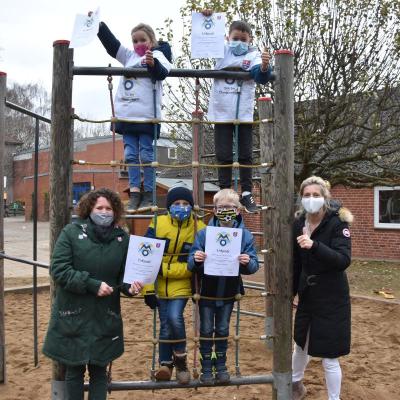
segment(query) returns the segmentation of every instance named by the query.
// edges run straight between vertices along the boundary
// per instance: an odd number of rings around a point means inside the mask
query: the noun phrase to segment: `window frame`
[[[168,159],[175,160],[177,160],[178,156],[177,158],[177,148],[175,147],[168,147],[167,150]],[[175,153],[175,157],[171,157],[171,151],[172,149]]]
[[[374,189],[374,228],[379,229],[394,229],[399,230],[400,228],[400,223],[385,223],[379,222],[379,193],[385,191],[393,191],[397,190],[400,191],[400,186],[375,186]]]

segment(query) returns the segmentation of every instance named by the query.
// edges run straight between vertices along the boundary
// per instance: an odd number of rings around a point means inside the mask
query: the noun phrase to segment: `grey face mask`
[[[113,222],[114,221],[114,217],[113,213],[99,213],[91,212],[90,217],[93,222],[94,223],[99,226],[105,227],[109,227]]]

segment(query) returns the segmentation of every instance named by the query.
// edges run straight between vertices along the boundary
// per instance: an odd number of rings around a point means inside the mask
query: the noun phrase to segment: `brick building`
[[[353,257],[371,259],[400,260],[400,187],[347,188],[343,186],[337,186],[332,189],[332,197],[341,200],[344,206],[350,209],[354,216],[354,222],[351,228],[352,236],[352,251]]]
[[[353,258],[384,260],[400,261],[400,187],[383,187],[379,186],[370,188],[350,188],[342,186],[336,186],[331,190],[332,198],[341,201],[343,205],[349,209],[354,216],[354,221],[351,227],[352,241],[352,254]],[[261,216],[245,215],[246,226],[253,231],[261,231]],[[262,236],[256,236],[256,243],[260,249],[262,245]],[[255,193],[259,194],[259,187],[255,186]]]
[[[77,203],[82,194],[92,189],[103,187],[113,188],[113,179],[115,179],[115,188],[121,195],[123,201],[128,201],[128,194],[123,192],[129,187],[127,169],[123,167],[116,167],[114,171],[111,167],[98,165],[73,165],[73,205]],[[25,206],[25,219],[30,219],[32,215],[32,202],[34,179],[34,152],[23,152],[13,157],[13,201],[21,201]],[[79,140],[74,143],[74,160],[83,160],[88,162],[109,163],[112,158],[112,136],[107,136]],[[50,148],[44,148],[39,151],[38,186],[38,220],[43,221],[49,220],[49,176]],[[159,139],[157,148],[158,162],[165,164],[170,164],[176,162],[178,149],[176,145],[167,139]],[[180,181],[191,188],[191,179],[183,179],[178,174],[172,179],[157,177],[157,203],[162,206],[165,202],[165,196],[169,188]],[[116,160],[122,162],[124,158],[122,138],[118,134],[115,146]],[[211,203],[213,195],[219,188],[212,184],[207,184],[205,190],[207,203]]]

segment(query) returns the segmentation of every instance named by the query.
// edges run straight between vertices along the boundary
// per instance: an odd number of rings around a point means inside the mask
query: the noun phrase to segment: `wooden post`
[[[273,372],[275,393],[278,400],[292,400],[291,374],[292,334],[292,260],[293,256],[292,243],[292,229],[294,209],[293,205],[294,197],[294,105],[293,82],[293,52],[289,50],[277,50],[275,54],[275,72],[277,77],[274,87],[275,91],[274,106],[274,144],[275,164],[272,176],[272,195],[271,202],[276,208],[272,214],[272,222],[273,236],[271,241],[274,254],[275,269],[273,269],[275,286],[273,306],[274,324]]]
[[[267,163],[274,162],[274,126],[272,122],[264,122],[260,124],[260,159],[261,163]],[[261,168],[261,198],[263,206],[271,205],[271,200],[273,196],[274,186],[273,168]],[[273,326],[273,296],[267,296],[265,299],[265,333],[267,337],[266,344],[268,349],[273,349],[273,340],[271,337],[274,331]],[[272,280],[274,275],[272,271],[276,267],[275,260],[275,253],[264,253],[264,276],[265,288],[268,293],[273,293],[274,286]],[[271,249],[273,246],[272,239],[274,235],[272,220],[274,210],[267,210],[262,213],[262,220],[264,229],[263,244],[263,249]],[[271,121],[273,117],[273,106],[271,97],[262,97],[258,99],[259,120]]]
[[[6,83],[7,77],[6,73],[0,71],[0,180],[1,178],[0,189],[0,251],[4,253],[4,201],[3,197],[4,193],[4,164],[3,166],[5,151],[5,111],[6,89]],[[5,314],[4,291],[4,259],[0,257],[0,383],[6,383],[6,363],[5,340]]]
[[[55,243],[63,227],[70,222],[70,208],[72,204],[71,191],[72,193],[71,182],[72,168],[71,161],[73,157],[73,135],[71,135],[72,82],[71,70],[73,58],[73,50],[69,49],[69,41],[61,40],[53,42],[53,74],[52,89],[51,128],[50,169],[49,173],[50,179],[50,254],[52,254]],[[52,378],[52,400],[62,400],[66,399],[65,390],[65,369],[63,365],[53,361]],[[51,290],[51,302],[55,295],[54,284],[52,281]]]

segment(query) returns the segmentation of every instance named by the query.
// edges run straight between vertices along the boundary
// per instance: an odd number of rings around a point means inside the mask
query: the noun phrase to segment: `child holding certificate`
[[[261,54],[252,43],[252,34],[250,25],[244,21],[233,21],[229,27],[229,34],[225,45],[223,58],[215,58],[215,69],[219,70],[223,69],[244,71],[248,71],[253,79],[244,81],[235,79],[214,79],[210,94],[208,113],[208,120],[218,122],[214,128],[215,151],[218,164],[232,164],[233,160],[232,150],[234,126],[233,121],[238,120],[247,124],[238,124],[238,160],[240,164],[249,165],[253,164],[252,157],[253,146],[252,139],[252,124],[254,111],[255,83],[265,84],[272,79],[269,53],[264,50]],[[253,213],[258,210],[256,203],[252,195],[252,168],[240,168],[241,202],[247,212]],[[230,188],[232,184],[232,168],[218,168],[219,188]],[[202,14],[206,17],[212,17],[212,10],[204,10]]]
[[[130,192],[130,198],[127,209],[129,211],[134,211],[140,208],[150,207],[153,203],[152,196],[154,179],[152,166],[143,166],[143,192],[141,192],[141,172],[138,163],[150,165],[154,160],[153,142],[154,136],[154,124],[148,121],[155,118],[161,118],[162,98],[163,89],[162,82],[167,76],[172,67],[171,58],[171,49],[166,42],[159,43],[152,28],[148,25],[142,23],[134,27],[131,32],[132,48],[123,46],[113,34],[105,23],[101,21],[99,29],[98,36],[109,55],[121,63],[124,67],[135,68],[145,68],[149,73],[151,77],[139,77],[135,78],[121,77],[115,99],[115,114],[119,120],[115,125],[115,131],[123,136],[125,162],[134,165],[128,167],[128,173]],[[144,121],[139,123],[129,123],[129,121]],[[160,131],[160,125],[157,124],[158,135]]]
[[[157,223],[153,220],[148,229],[146,236],[151,238],[164,239],[166,243],[164,251],[164,255],[157,280],[157,298],[152,284],[144,287],[145,302],[152,309],[158,307],[160,323],[160,339],[175,340],[183,340],[175,343],[159,343],[159,362],[160,366],[155,375],[158,381],[170,380],[174,365],[176,369],[176,378],[181,383],[188,383],[190,379],[190,374],[187,366],[185,326],[183,312],[188,300],[191,296],[191,278],[192,274],[187,268],[187,258],[196,233],[195,226],[196,222],[192,210],[194,203],[191,191],[185,187],[172,187],[167,194],[167,202],[168,215],[157,216]],[[203,222],[197,220],[197,229],[202,229],[206,227]]]
[[[220,300],[201,299],[199,304],[200,318],[200,336],[208,338],[229,337],[229,325],[236,294],[245,294],[240,274],[253,274],[259,269],[259,265],[256,250],[253,243],[253,235],[245,228],[240,212],[240,202],[239,195],[231,189],[221,189],[214,197],[214,217],[210,220],[209,227],[242,228],[242,234],[240,254],[237,258],[239,263],[239,276],[222,276],[208,275],[204,273],[204,263],[207,257],[205,252],[207,228],[198,232],[189,256],[188,269],[193,272],[198,272],[200,281],[199,287],[201,296],[219,298]],[[199,380],[205,383],[210,383],[214,382],[213,371],[213,365],[216,371],[215,380],[222,383],[230,381],[230,376],[226,366],[226,355],[228,340],[202,340],[200,346],[202,372]],[[213,346],[216,358],[212,358]]]

